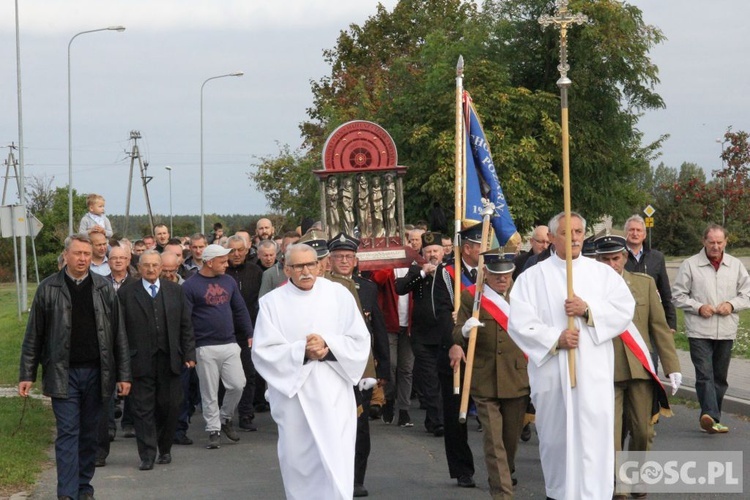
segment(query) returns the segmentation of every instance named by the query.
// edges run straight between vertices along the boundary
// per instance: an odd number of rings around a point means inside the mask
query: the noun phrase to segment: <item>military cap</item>
[[[330,252],[338,250],[347,250],[357,252],[360,242],[359,240],[342,232],[340,232],[328,241],[327,245]]]
[[[596,243],[595,241],[596,235],[592,235],[584,239],[582,249],[582,254],[587,257],[595,257],[597,252],[596,251]]]
[[[481,243],[482,239],[482,224],[477,224],[459,232],[461,239],[461,244],[467,241],[477,243]]]
[[[604,230],[596,235],[595,239],[596,247],[596,254],[605,254],[623,252],[626,248],[626,238],[622,232],[614,230]]]
[[[498,248],[482,253],[484,257],[484,265],[487,271],[492,274],[500,274],[511,273],[516,269],[513,260],[513,254],[503,253],[502,254],[501,249]]]
[[[421,235],[422,245],[423,248],[432,245],[438,245],[442,246],[442,233],[437,232],[426,231]]]
[[[329,254],[329,251],[325,234],[319,231],[311,230],[304,235],[299,241],[299,243],[304,243],[316,250],[318,260],[325,257]]]

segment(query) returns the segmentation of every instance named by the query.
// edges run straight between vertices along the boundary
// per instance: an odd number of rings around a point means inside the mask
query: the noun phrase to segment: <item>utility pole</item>
[[[128,236],[130,205],[134,167],[136,159],[138,161],[145,199],[150,228],[148,234],[152,233],[154,225],[147,184],[152,180],[152,177],[147,175],[148,162],[144,162],[138,148],[137,140],[141,138],[140,132],[134,129],[130,133],[130,138],[133,142],[132,150],[129,154],[131,159],[127,194],[125,218],[125,224],[124,235]]]

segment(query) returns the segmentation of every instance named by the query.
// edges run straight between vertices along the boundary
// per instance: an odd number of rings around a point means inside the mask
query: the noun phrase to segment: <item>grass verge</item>
[[[750,359],[750,310],[744,310],[739,313],[739,323],[737,335],[732,351],[732,357]],[[677,309],[677,328],[674,337],[676,347],[689,352],[689,345],[687,336],[685,335],[684,314],[683,310]]]
[[[0,498],[17,492],[27,490],[34,484],[42,469],[48,462],[48,450],[53,441],[54,418],[51,407],[42,400],[29,398],[27,402],[19,397],[0,397],[0,477]],[[18,382],[19,357],[27,318],[26,313],[19,322],[17,315],[17,299],[15,285],[11,284],[0,284],[0,386],[16,387]],[[32,296],[37,285],[29,285],[29,292]],[[34,386],[39,390],[39,382]]]

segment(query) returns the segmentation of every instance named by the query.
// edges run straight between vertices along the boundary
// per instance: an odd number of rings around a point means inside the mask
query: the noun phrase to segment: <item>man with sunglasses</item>
[[[285,258],[285,271],[289,282],[260,298],[252,355],[257,370],[268,383],[268,395],[272,416],[277,423],[279,432],[278,453],[286,497],[290,499],[325,498],[330,499],[349,499],[353,496],[356,425],[356,406],[352,386],[360,382],[370,351],[370,335],[353,296],[339,284],[318,277],[318,255],[314,247],[304,244],[295,244],[288,247]]]

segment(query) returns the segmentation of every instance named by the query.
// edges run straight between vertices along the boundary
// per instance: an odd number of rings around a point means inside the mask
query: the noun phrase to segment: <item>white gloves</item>
[[[363,391],[371,389],[377,384],[377,380],[373,378],[364,378],[359,381],[359,382],[357,386],[360,391]]]
[[[672,389],[672,395],[674,396],[677,392],[682,382],[682,377],[681,373],[677,372],[675,372],[668,375],[671,383]]]
[[[269,392],[267,388],[266,391],[264,393],[264,399],[267,403],[269,400]]]
[[[477,318],[471,317],[466,320],[466,322],[462,327],[461,332],[464,338],[469,338],[471,330],[475,327],[483,327],[484,323],[480,322]]]

